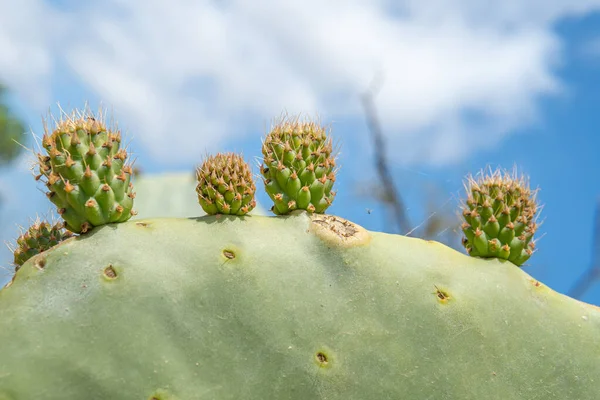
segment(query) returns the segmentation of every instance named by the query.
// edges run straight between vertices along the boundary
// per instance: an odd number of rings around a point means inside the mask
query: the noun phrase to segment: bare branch
[[[570,297],[580,299],[600,277],[600,268],[590,268],[583,273],[570,290],[569,295]]]
[[[580,299],[593,285],[596,281],[600,280],[600,201],[596,207],[592,251],[592,261],[589,268],[583,273],[570,290],[569,295],[571,297]]]
[[[371,133],[375,154],[376,168],[382,184],[386,201],[391,208],[397,225],[401,232],[408,232],[410,229],[410,224],[407,216],[405,212],[405,206],[403,200],[397,191],[390,172],[388,166],[387,158],[385,152],[385,145],[382,130],[377,117],[373,100],[376,89],[372,83],[370,90],[361,95],[362,104],[365,110],[367,120],[367,124]]]

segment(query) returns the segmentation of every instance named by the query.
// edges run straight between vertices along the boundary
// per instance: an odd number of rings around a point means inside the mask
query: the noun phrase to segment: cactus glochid
[[[199,203],[204,211],[209,215],[220,214],[244,215],[250,212],[256,206],[255,195],[256,188],[249,165],[245,162],[242,156],[234,153],[219,153],[213,156],[208,156],[201,166],[197,168],[196,175],[198,183],[196,189]]]
[[[531,190],[528,183],[523,176],[517,178],[516,171],[512,174],[499,169],[487,175],[481,170],[478,180],[469,175],[466,184],[467,196],[462,213],[464,220],[462,228],[464,234],[463,244],[470,255],[485,258],[498,258],[508,260],[520,267],[535,251],[535,243],[532,239],[538,227],[536,220],[537,205],[536,200],[537,190]]]
[[[35,255],[39,254],[53,247],[59,243],[73,236],[73,233],[64,229],[64,222],[58,222],[52,223],[38,219],[16,239],[16,246],[13,251],[15,269],[17,270],[29,259]]]
[[[293,120],[286,118],[275,125],[265,138],[262,145],[263,162],[260,169],[268,196],[275,202],[272,211],[276,214],[287,214],[294,210],[305,210],[311,213],[323,213],[333,202],[336,192],[332,190],[336,177],[336,160],[337,154],[333,151],[332,141],[325,128],[312,121],[302,121],[297,118]]]
[[[132,172],[131,165],[127,163],[128,155],[126,149],[121,147],[121,131],[107,127],[101,113],[95,118],[88,110],[81,112],[76,110],[70,115],[63,115],[50,134],[45,124],[45,133],[42,139],[42,146],[46,154],[37,153],[39,173],[35,179],[43,179],[48,189],[47,196],[57,208],[58,212],[65,222],[68,230],[77,233],[84,233],[94,227],[110,223],[127,221],[135,212],[133,208],[134,197],[133,186],[130,181]]]

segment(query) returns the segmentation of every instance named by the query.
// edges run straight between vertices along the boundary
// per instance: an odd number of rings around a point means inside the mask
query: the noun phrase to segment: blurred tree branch
[[[374,97],[380,88],[375,79],[371,85],[370,89],[361,95],[362,102],[365,112],[368,126],[372,137],[375,156],[375,164],[382,186],[380,196],[380,200],[387,204],[392,210],[396,224],[401,232],[407,232],[411,229],[409,221],[405,211],[405,207],[403,199],[396,189],[393,179],[388,167],[387,157],[385,151],[385,144],[383,135],[376,112],[374,104]]]
[[[452,247],[457,248],[461,247],[460,238],[457,234],[458,220],[454,221],[446,212],[439,212],[443,206],[439,208],[429,200],[440,196],[430,194],[427,197],[427,216],[422,223],[414,227],[410,223],[403,198],[397,189],[388,165],[384,135],[377,114],[374,99],[381,86],[382,80],[379,74],[371,83],[370,88],[360,96],[364,110],[374,149],[375,165],[379,179],[377,183],[366,183],[361,185],[361,192],[381,202],[391,210],[394,218],[384,221],[388,223],[392,222],[402,234],[441,241]]]
[[[570,290],[569,295],[571,297],[580,299],[600,278],[600,202],[598,202],[596,207],[592,248],[592,259],[589,268],[583,273]]]

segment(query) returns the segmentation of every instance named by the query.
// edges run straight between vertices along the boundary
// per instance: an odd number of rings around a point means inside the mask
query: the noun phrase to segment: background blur
[[[542,209],[537,252],[524,270],[555,290],[600,305],[600,266],[595,257],[600,248],[595,245],[596,212],[600,190],[600,111],[600,0],[506,0],[493,5],[473,0],[270,1],[110,0],[103,1],[35,0],[0,0],[0,82],[8,89],[1,93],[0,127],[0,241],[11,243],[32,217],[52,215],[53,209],[30,171],[32,152],[13,145],[13,137],[30,149],[37,149],[34,138],[43,135],[42,119],[59,113],[58,103],[66,111],[89,104],[94,111],[102,104],[118,122],[141,171],[140,179],[171,173],[160,182],[173,182],[179,176],[189,176],[206,152],[241,151],[252,165],[260,155],[261,140],[274,119],[283,113],[321,116],[341,146],[338,197],[328,212],[348,218],[368,229],[436,239],[461,250],[457,212],[465,175],[489,166],[518,167],[539,190]],[[0,285],[12,277],[11,254],[3,243],[0,252]],[[178,195],[195,202],[193,182]],[[259,202],[266,211],[271,205],[258,182]],[[177,203],[165,203],[165,208],[177,209]],[[157,197],[164,185],[155,182]]]

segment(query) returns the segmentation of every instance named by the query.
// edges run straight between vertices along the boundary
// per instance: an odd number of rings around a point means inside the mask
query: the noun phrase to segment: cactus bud
[[[20,235],[16,241],[16,247],[13,249],[14,263],[16,271],[30,258],[51,248],[61,242],[73,236],[73,233],[64,229],[64,222],[51,223],[37,219],[27,230]]]
[[[198,183],[196,188],[199,202],[205,212],[210,215],[218,214],[245,215],[255,208],[256,202],[254,198],[256,189],[250,168],[241,155],[233,153],[218,153],[217,155],[207,157],[201,166],[197,168],[196,175]]]
[[[467,193],[467,198],[463,205],[462,216],[465,221],[462,225],[464,237],[462,242],[470,256],[505,259],[519,266],[529,259],[535,248],[535,244],[532,238],[538,226],[536,222],[536,214],[538,206],[536,202],[537,190],[532,191],[524,177],[520,177],[499,169],[486,175],[481,171],[478,178],[468,177],[465,186]]]
[[[323,213],[332,203],[336,193],[332,189],[336,178],[335,159],[337,155],[333,152],[332,141],[328,135],[325,128],[312,121],[304,121],[284,119],[275,125],[266,137],[262,146],[263,162],[260,169],[267,193],[274,202],[272,210],[275,214],[286,214],[297,209],[305,210],[312,213]]]
[[[37,154],[39,174],[36,178],[42,180],[48,189],[47,196],[56,206],[68,229],[76,233],[83,233],[96,226],[117,222],[123,222],[134,216],[130,166],[125,163],[127,156],[126,150],[120,148],[120,132],[106,127],[101,115],[96,119],[88,110],[81,112],[76,110],[56,123],[55,128],[50,135],[47,128],[41,144],[48,155]],[[90,207],[91,202],[97,206]]]

